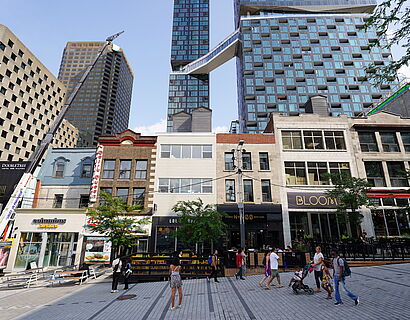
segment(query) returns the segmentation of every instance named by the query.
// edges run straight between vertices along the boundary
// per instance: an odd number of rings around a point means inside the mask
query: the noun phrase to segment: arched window
[[[83,159],[81,165],[81,178],[90,178],[92,177],[93,167],[93,160],[89,157],[87,157]]]
[[[67,160],[64,158],[57,158],[54,164],[54,170],[53,177],[56,178],[63,178],[64,176],[65,168]]]

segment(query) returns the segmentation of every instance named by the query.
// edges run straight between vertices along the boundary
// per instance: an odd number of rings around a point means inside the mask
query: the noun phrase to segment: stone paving
[[[168,283],[163,282],[132,284],[129,290],[111,294],[108,279],[79,287],[74,291],[56,300],[39,305],[16,319],[25,320],[33,319],[85,320],[139,319],[143,320],[154,319],[158,320],[201,319],[315,319],[322,318],[345,319],[409,319],[410,311],[410,263],[409,264],[391,265],[352,268],[352,277],[347,279],[347,285],[349,289],[360,296],[360,305],[356,306],[343,292],[344,305],[334,307],[334,301],[326,301],[324,292],[309,295],[303,294],[295,295],[287,285],[292,273],[282,273],[281,278],[286,287],[282,288],[274,287],[270,290],[264,290],[258,286],[259,276],[250,276],[244,281],[233,278],[222,278],[218,284],[204,280],[187,280],[183,282],[184,295],[183,308],[169,311],[170,299],[170,289]],[[27,291],[14,294],[15,305],[10,305],[10,297],[0,295],[0,317],[7,315],[7,308],[24,306],[25,301],[19,297],[31,293]],[[52,288],[32,289],[31,295],[37,295],[41,292],[53,293]],[[119,296],[135,294],[134,298],[126,300],[117,300]],[[305,282],[313,287],[314,281],[312,274]],[[8,306],[2,305],[8,299]],[[13,319],[10,317],[2,319]]]

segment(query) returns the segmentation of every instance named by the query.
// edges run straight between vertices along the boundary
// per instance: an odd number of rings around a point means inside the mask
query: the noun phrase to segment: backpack
[[[346,259],[344,258],[340,258],[338,259],[342,259],[342,260],[344,264],[343,277],[351,276],[351,270],[349,265]]]
[[[212,260],[213,256],[211,255],[207,260],[208,265],[211,265],[212,264]]]

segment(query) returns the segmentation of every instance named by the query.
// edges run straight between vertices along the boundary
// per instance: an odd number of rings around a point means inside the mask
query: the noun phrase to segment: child
[[[332,295],[333,289],[331,282],[332,277],[328,268],[329,266],[329,261],[325,260],[323,260],[321,267],[321,271],[323,272],[323,276],[321,284],[322,288],[328,293],[327,297],[324,299],[332,299]]]
[[[298,284],[299,289],[302,289],[301,281],[303,276],[303,272],[300,268],[299,271],[295,272],[295,275],[291,278],[289,283],[289,287],[291,286],[293,282],[297,282]]]

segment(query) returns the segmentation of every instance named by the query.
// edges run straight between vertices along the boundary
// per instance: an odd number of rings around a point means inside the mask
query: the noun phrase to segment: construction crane
[[[76,96],[100,57],[101,57],[107,47],[111,45],[113,40],[120,36],[124,31],[122,31],[106,38],[105,44],[101,47],[93,61],[86,69],[81,78],[68,98],[59,113],[54,122],[39,145],[34,152],[29,160],[30,162],[14,190],[3,210],[0,216],[0,240],[6,239],[8,234],[12,231],[12,227],[14,219],[15,211],[21,201],[27,187],[32,178],[35,171],[39,165],[52,141],[54,136]]]

